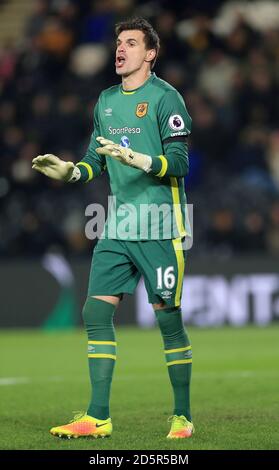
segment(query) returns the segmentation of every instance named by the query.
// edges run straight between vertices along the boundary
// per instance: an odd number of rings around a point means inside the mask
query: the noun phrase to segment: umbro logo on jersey
[[[112,108],[108,108],[106,109],[105,110],[105,116],[112,116]]]

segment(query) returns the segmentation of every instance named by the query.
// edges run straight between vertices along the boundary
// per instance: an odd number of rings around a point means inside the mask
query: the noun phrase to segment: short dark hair
[[[155,49],[156,53],[155,58],[151,62],[151,69],[153,68],[157,58],[159,52],[160,46],[160,42],[159,37],[157,33],[152,26],[148,21],[141,17],[135,17],[122,22],[116,24],[115,29],[116,37],[123,31],[132,30],[141,30],[144,34],[144,39],[145,45],[147,50]]]

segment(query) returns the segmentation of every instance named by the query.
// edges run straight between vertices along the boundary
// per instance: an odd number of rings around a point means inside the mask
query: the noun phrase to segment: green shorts
[[[143,277],[150,304],[163,302],[169,306],[180,306],[184,273],[185,261],[185,252],[182,248],[182,242],[179,237],[178,239],[139,241],[128,241],[109,239],[100,239],[94,250],[89,281],[88,296],[101,295],[105,295],[120,296],[125,293],[133,294],[141,276]]]

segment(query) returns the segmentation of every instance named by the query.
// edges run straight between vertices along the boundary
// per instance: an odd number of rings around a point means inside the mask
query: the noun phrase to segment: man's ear
[[[152,62],[154,59],[156,55],[156,53],[155,49],[152,49],[147,51],[147,55],[145,61],[148,62]]]

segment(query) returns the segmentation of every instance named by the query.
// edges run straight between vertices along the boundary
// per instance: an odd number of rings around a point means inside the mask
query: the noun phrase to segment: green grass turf
[[[172,399],[159,331],[122,328],[117,328],[118,356],[112,392],[111,410],[115,431],[110,439],[91,439],[63,440],[51,436],[48,431],[50,427],[68,422],[72,417],[72,410],[86,410],[89,394],[89,381],[87,372],[86,337],[82,331],[49,333],[38,331],[5,331],[0,334],[0,422],[0,449],[86,449],[90,450],[119,449],[153,450],[194,449],[275,449],[279,447],[278,432],[279,403],[278,396],[279,374],[278,359],[279,355],[278,326],[262,328],[250,327],[240,329],[221,328],[217,329],[189,329],[193,347],[194,359],[192,389],[192,409],[196,432],[192,439],[177,441],[168,441],[165,437],[169,429],[167,419],[172,411]],[[4,384],[3,378],[18,378],[18,383]]]

